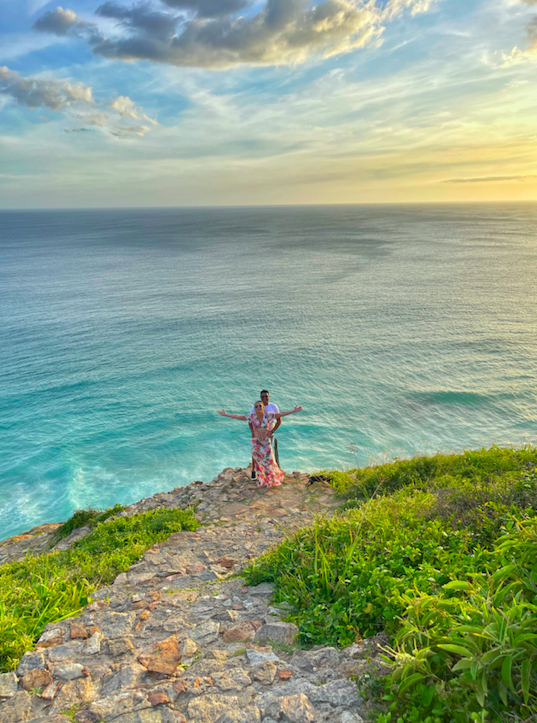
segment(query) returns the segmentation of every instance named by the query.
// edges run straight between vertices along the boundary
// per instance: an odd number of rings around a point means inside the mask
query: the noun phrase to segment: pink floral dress
[[[283,473],[276,463],[274,457],[269,436],[263,441],[252,436],[252,455],[255,461],[257,469],[257,483],[258,487],[272,487],[281,485],[283,481]],[[270,430],[274,424],[274,413],[265,411],[261,422],[255,413],[246,414],[248,422],[252,425],[253,429],[265,429]]]

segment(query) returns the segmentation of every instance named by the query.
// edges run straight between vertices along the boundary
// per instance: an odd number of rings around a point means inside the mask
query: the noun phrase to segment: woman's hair
[[[264,404],[261,400],[257,400],[256,402],[255,400],[253,407],[254,405],[254,410],[256,406],[256,405],[261,404],[264,408]]]

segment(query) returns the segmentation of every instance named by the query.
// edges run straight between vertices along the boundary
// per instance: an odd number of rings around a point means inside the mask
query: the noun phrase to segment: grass
[[[93,529],[100,523],[116,515],[120,512],[125,509],[123,505],[118,504],[113,507],[105,510],[97,510],[90,508],[83,510],[75,510],[74,514],[56,530],[55,537],[57,541],[67,537],[70,533],[76,529],[87,526]]]
[[[16,668],[21,656],[34,645],[46,625],[77,614],[89,601],[92,592],[111,583],[118,574],[125,571],[142,557],[144,551],[156,543],[165,540],[172,532],[197,529],[198,523],[191,511],[159,509],[141,514],[100,522],[95,520],[93,532],[66,551],[40,555],[0,567],[0,672],[5,672]]]
[[[302,644],[330,644],[342,646],[385,630],[393,641],[394,672],[386,681],[385,711],[379,713],[378,723],[462,723],[470,720],[494,722],[522,721],[537,713],[537,648],[532,652],[537,640],[537,548],[531,541],[537,538],[537,448],[529,446],[519,450],[499,448],[399,461],[358,470],[325,473],[344,497],[347,510],[332,520],[318,520],[313,527],[300,531],[250,566],[246,576],[249,584],[269,581],[275,584],[276,599],[292,605],[290,619],[299,626]],[[470,621],[474,632],[464,633],[465,621]],[[495,578],[499,569],[509,569],[502,579]],[[463,646],[459,639],[467,634],[472,639]],[[500,600],[506,612],[497,609]]]

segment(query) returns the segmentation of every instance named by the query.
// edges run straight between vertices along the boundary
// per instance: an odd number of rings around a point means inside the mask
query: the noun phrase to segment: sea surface
[[[226,466],[245,466],[250,459],[247,423],[218,417],[217,408],[245,414],[265,386],[282,411],[303,404],[303,412],[284,420],[278,435],[282,467],[287,471],[363,465],[385,457],[537,441],[537,204],[509,205],[285,207],[206,209],[22,211],[0,212],[0,539],[45,522],[65,520],[76,508],[126,503],[199,479],[208,481]]]

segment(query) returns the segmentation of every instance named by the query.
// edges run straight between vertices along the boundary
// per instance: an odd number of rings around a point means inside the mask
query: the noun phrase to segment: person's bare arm
[[[246,415],[242,415],[230,414],[226,413],[225,410],[218,410],[218,413],[222,416],[238,420],[244,421],[248,420],[247,419]]]
[[[294,410],[284,412],[274,413],[274,417],[280,421],[281,417],[287,416],[302,411],[302,407],[300,406],[295,406]]]
[[[280,426],[281,426],[282,422],[281,418],[277,418],[276,421],[274,428],[271,431],[271,436],[274,435],[274,434]]]

